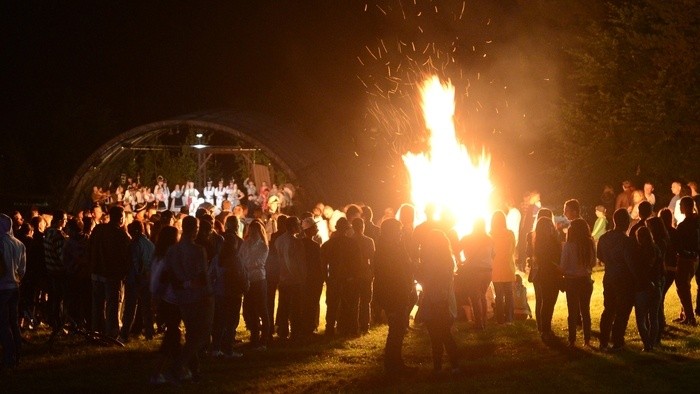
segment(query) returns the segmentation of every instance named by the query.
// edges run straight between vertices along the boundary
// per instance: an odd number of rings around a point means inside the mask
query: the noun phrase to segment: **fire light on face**
[[[424,81],[420,90],[422,97],[422,106],[426,127],[430,133],[428,152],[415,154],[410,152],[402,156],[410,178],[411,198],[417,212],[423,212],[428,204],[434,204],[438,213],[447,210],[453,215],[456,223],[455,229],[460,237],[470,233],[476,218],[484,218],[486,224],[490,222],[491,209],[490,198],[493,188],[489,177],[490,157],[483,151],[475,164],[464,145],[457,140],[454,122],[455,104],[455,90],[452,83],[442,84],[436,75]]]

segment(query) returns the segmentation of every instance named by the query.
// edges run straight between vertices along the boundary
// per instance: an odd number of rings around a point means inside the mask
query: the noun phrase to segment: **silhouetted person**
[[[634,304],[635,291],[632,267],[635,247],[634,241],[626,235],[626,230],[629,226],[630,218],[628,210],[624,207],[615,211],[613,218],[614,226],[613,230],[606,233],[599,240],[597,252],[597,258],[604,263],[606,268],[603,280],[604,309],[601,316],[600,325],[600,350],[606,350],[610,341],[613,349],[620,349],[625,345],[624,337],[631,311]]]
[[[109,209],[109,222],[97,225],[93,231],[90,240],[90,258],[92,269],[92,326],[93,330],[102,332],[109,337],[117,338],[119,331],[119,311],[122,282],[130,270],[131,264],[129,249],[130,238],[124,227],[124,212],[122,207],[116,206]]]
[[[591,278],[592,268],[596,264],[595,249],[588,225],[581,217],[573,220],[567,234],[567,239],[563,246],[560,266],[564,277],[568,314],[568,334],[569,346],[573,347],[575,343],[577,326],[580,318],[582,319],[585,346],[590,346],[591,330],[590,301],[593,289],[593,282]]]
[[[401,223],[394,219],[387,219],[382,222],[381,233],[375,256],[375,268],[374,295],[379,306],[384,309],[388,322],[388,332],[385,349],[384,364],[386,372],[390,374],[402,373],[407,370],[402,358],[402,344],[408,325],[408,318],[412,305],[412,293],[414,289],[414,278],[410,259],[401,240]]]
[[[307,217],[302,222],[304,252],[307,274],[307,279],[305,293],[306,300],[303,314],[304,318],[304,336],[308,336],[317,330],[320,318],[320,300],[323,289],[323,285],[327,278],[327,267],[323,265],[321,258],[321,246],[314,240],[318,233],[318,228],[315,221],[312,217]]]
[[[542,340],[549,340],[555,337],[551,327],[552,318],[559,292],[561,276],[560,264],[562,247],[559,241],[558,234],[551,217],[543,216],[538,219],[535,229],[531,237],[532,241],[532,261],[535,272],[533,282],[535,286],[536,298],[536,317]]]
[[[694,312],[691,291],[691,281],[698,268],[698,255],[700,251],[700,224],[697,213],[694,212],[694,202],[691,197],[685,196],[680,199],[680,204],[681,213],[685,215],[685,219],[678,224],[674,238],[672,239],[678,258],[678,264],[676,276],[676,287],[683,309],[684,318],[681,322],[682,324],[697,325]]]
[[[283,339],[299,340],[302,336],[302,321],[304,289],[307,274],[304,259],[304,245],[299,235],[301,231],[300,222],[297,217],[293,216],[286,220],[287,231],[274,242],[280,264],[280,289],[278,317],[278,336]]]
[[[492,278],[492,269],[494,253],[493,241],[489,235],[485,232],[485,223],[483,219],[477,219],[474,224],[474,230],[470,235],[463,237],[460,241],[460,245],[465,257],[464,271],[468,278],[467,292],[469,296],[474,314],[474,322],[477,329],[482,330],[486,328],[487,308],[486,297],[485,295]]]
[[[132,239],[129,249],[131,260],[131,267],[124,284],[124,300],[123,323],[120,336],[124,341],[128,341],[135,319],[140,315],[145,337],[148,341],[154,337],[153,316],[151,305],[150,280],[151,263],[156,246],[148,239],[145,233],[143,224],[137,220],[127,226],[128,232]]]
[[[19,300],[19,286],[26,269],[26,248],[21,242],[13,236],[12,221],[7,215],[0,214],[0,341],[3,351],[2,361],[5,368],[13,368],[17,366],[20,360],[21,345],[22,341],[20,333],[18,310]]]

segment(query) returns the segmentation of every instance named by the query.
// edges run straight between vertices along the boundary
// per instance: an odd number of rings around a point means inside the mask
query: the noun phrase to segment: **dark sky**
[[[392,35],[408,39],[431,27],[441,35],[463,35],[460,50],[475,47],[474,63],[465,60],[464,70],[471,75],[472,109],[492,99],[496,127],[474,115],[475,127],[495,135],[505,123],[525,146],[530,142],[527,132],[543,121],[536,116],[524,118],[524,112],[546,108],[541,97],[550,97],[556,90],[548,80],[557,78],[556,65],[535,63],[531,56],[541,50],[539,57],[548,57],[559,41],[547,33],[547,29],[558,29],[561,18],[539,12],[550,20],[534,20],[522,1],[469,0],[464,21],[455,20],[463,1],[419,1],[418,7],[405,0],[408,19],[397,18],[399,1],[258,0],[254,1],[184,2],[97,2],[81,4],[74,2],[29,1],[6,2],[2,7],[4,68],[2,84],[5,95],[4,116],[7,141],[1,150],[3,193],[41,193],[59,190],[87,156],[110,138],[139,125],[205,109],[224,107],[256,111],[325,134],[362,132],[369,97],[358,79],[385,69],[382,63],[360,65],[358,56],[368,60],[365,45],[377,45],[378,39]],[[425,19],[437,3],[442,12]],[[495,39],[494,50],[483,43]],[[479,44],[490,57],[481,58]]]

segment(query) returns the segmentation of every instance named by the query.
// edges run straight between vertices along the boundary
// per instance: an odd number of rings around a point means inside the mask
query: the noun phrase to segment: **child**
[[[523,284],[522,278],[519,274],[515,274],[515,283],[513,288],[514,310],[514,320],[525,320],[531,317],[531,310],[528,303],[527,296],[527,288]]]
[[[606,217],[606,211],[605,206],[599,205],[595,207],[595,211],[597,218],[594,224],[593,229],[591,235],[594,239],[596,246],[599,239],[606,231],[607,225],[608,223]]]

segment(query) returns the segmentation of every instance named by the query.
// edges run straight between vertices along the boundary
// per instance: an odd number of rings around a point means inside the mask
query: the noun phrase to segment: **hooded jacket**
[[[13,236],[12,225],[12,220],[6,215],[0,213],[0,253],[2,256],[0,263],[4,265],[0,272],[5,272],[0,278],[0,290],[9,290],[19,288],[20,282],[26,271],[26,252],[24,244]]]

